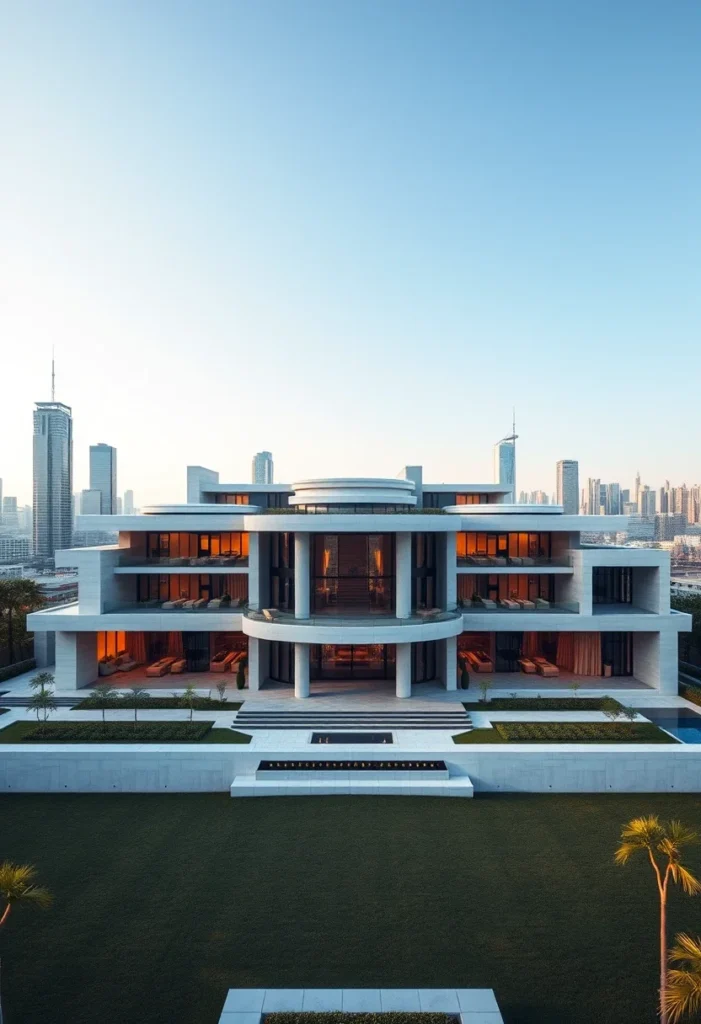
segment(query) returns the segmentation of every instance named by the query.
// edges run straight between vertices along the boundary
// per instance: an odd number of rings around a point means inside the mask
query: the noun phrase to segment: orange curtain
[[[126,647],[133,660],[140,664],[146,661],[146,653],[145,634],[142,632],[131,632],[126,635]]]
[[[602,675],[601,643],[600,634],[595,632],[585,632],[581,633],[561,633],[558,637],[557,656],[556,661],[558,666],[583,676],[598,676]]]
[[[522,651],[524,657],[529,658],[539,655],[540,646],[539,634],[534,632],[524,632],[523,637]]]
[[[182,657],[183,651],[182,634],[179,632],[169,632],[167,644],[168,648],[168,656]]]

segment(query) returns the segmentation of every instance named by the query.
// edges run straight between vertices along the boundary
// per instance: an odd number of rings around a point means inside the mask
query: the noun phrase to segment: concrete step
[[[437,780],[415,779],[365,779],[360,778],[346,779],[264,780],[245,775],[234,777],[229,793],[233,797],[247,797],[343,795],[356,795],[377,796],[381,795],[455,797],[471,798],[474,792],[472,782],[468,776],[458,776]]]

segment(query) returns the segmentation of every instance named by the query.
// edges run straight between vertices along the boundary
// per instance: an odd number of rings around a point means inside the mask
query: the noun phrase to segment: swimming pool
[[[687,708],[637,708],[636,710],[656,725],[672,734],[685,743],[701,743],[701,716]]]

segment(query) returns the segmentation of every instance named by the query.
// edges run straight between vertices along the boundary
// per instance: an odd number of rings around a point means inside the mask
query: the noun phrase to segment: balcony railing
[[[185,568],[190,567],[206,569],[208,567],[248,567],[248,556],[226,555],[194,557],[154,557],[148,558],[144,556],[122,555],[119,562],[120,567],[150,568],[165,567],[180,567]]]
[[[243,599],[232,599],[227,602],[222,599],[201,599],[182,599],[161,601],[160,599],[152,599],[144,601],[124,602],[116,603],[106,608],[106,612],[141,612],[150,613],[173,612],[201,613],[208,612],[232,612],[236,614],[241,614],[247,609],[247,602]]]
[[[507,599],[503,600],[480,598],[481,599],[459,601],[459,606],[462,611],[469,614],[500,613],[508,612],[515,613],[521,612],[550,614],[557,613],[564,613],[575,614],[579,613],[580,607],[579,602],[550,602],[540,598],[532,600],[520,599]]]
[[[534,556],[530,557],[520,557],[473,555],[462,556],[458,555],[457,560],[458,567],[493,568],[497,569],[514,567],[526,571],[532,567],[572,567],[572,561],[571,556],[551,557]]]

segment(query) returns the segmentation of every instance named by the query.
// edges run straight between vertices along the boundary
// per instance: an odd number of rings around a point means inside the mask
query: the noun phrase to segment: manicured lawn
[[[593,711],[604,710],[607,706],[616,707],[620,710],[624,706],[614,699],[606,696],[593,698],[568,697],[562,698],[536,697],[532,698],[496,698],[486,701],[463,702],[463,707],[468,711],[525,711],[529,710],[540,711]]]
[[[288,798],[234,801],[226,795],[0,796],[3,858],[36,863],[40,879],[56,896],[50,911],[15,911],[3,932],[2,947],[6,1024],[93,1024],[111,1020],[123,1024],[216,1024],[229,986],[494,987],[507,1024],[656,1024],[656,898],[649,866],[641,859],[622,870],[611,861],[622,821],[648,812],[677,817],[701,831],[701,797],[671,794],[611,796],[498,795],[467,800],[416,798]],[[669,903],[670,929],[701,933],[701,901],[673,893]],[[689,851],[690,866],[701,868],[701,848]]]
[[[133,722],[107,722],[104,727],[101,721],[81,722],[48,722],[42,731],[36,721],[19,721],[0,729],[0,744],[27,743],[33,745],[40,743],[170,743],[227,743],[246,744],[250,742],[250,736],[231,729],[211,727],[211,722],[138,722],[135,730]]]

